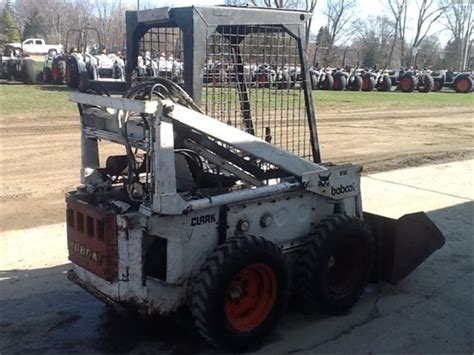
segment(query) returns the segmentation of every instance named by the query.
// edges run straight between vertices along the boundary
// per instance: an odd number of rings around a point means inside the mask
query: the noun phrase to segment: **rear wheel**
[[[385,74],[383,75],[382,76],[381,81],[380,81],[377,89],[378,91],[387,92],[391,90],[392,83],[390,78],[389,75]]]
[[[66,63],[66,83],[68,87],[73,88],[77,88],[79,84],[79,72],[77,64],[77,61],[73,58]]]
[[[279,77],[279,79],[276,84],[277,88],[277,89],[282,90],[289,89],[290,87],[290,78],[288,74],[286,73],[282,73]]]
[[[374,78],[370,75],[367,75],[363,77],[362,90],[363,91],[373,91],[375,86],[375,82]]]
[[[190,300],[189,304],[195,325],[202,336],[211,344],[235,350],[247,349],[255,345],[276,326],[277,322],[284,310],[288,296],[288,271],[280,249],[272,243],[264,239],[251,236],[231,238],[219,246],[209,255],[190,285]]]
[[[442,80],[438,80],[434,79],[432,91],[435,92],[441,91],[441,90],[443,86]]]
[[[473,84],[472,79],[467,76],[464,76],[457,78],[454,83],[454,88],[457,93],[467,93],[471,92]]]
[[[324,90],[332,90],[334,85],[334,79],[331,74],[325,74],[325,77],[321,84],[321,88]]]
[[[64,84],[66,77],[66,63],[63,59],[59,61],[55,62],[52,65],[52,80],[54,83],[59,85]]]
[[[419,92],[427,93],[431,92],[432,89],[434,84],[433,79],[431,76],[432,75],[424,74],[419,77],[417,85],[417,88]]]
[[[341,91],[345,89],[347,83],[347,79],[344,75],[340,74],[334,77],[333,90],[336,91]]]
[[[83,92],[87,90],[89,87],[89,76],[87,72],[81,72],[80,74],[78,87],[79,91]]]
[[[374,238],[367,225],[362,220],[344,215],[334,215],[328,217],[321,222],[314,233],[307,238],[301,252],[295,278],[297,283],[296,288],[298,298],[305,311],[312,312],[318,310],[328,313],[339,314],[346,312],[357,302],[368,283],[374,261]]]
[[[317,74],[313,73],[310,74],[311,84],[311,88],[312,90],[316,90],[318,85],[317,86],[318,82],[318,79]]]
[[[42,76],[43,82],[48,83],[50,83],[52,78],[52,73],[51,69],[52,68],[47,67],[43,68]]]
[[[37,76],[36,64],[33,60],[29,59],[25,59],[23,62],[22,67],[22,78],[23,82],[28,84],[32,84],[36,83],[38,75]]]
[[[353,91],[360,91],[362,87],[363,83],[363,81],[362,77],[358,75],[354,75],[352,78],[352,80],[350,83],[350,90]]]
[[[402,92],[410,93],[413,92],[416,86],[416,78],[411,74],[406,74],[401,78],[400,83],[400,88]]]

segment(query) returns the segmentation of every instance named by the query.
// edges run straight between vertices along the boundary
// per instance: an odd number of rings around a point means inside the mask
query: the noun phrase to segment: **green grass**
[[[474,109],[474,94],[458,94],[453,91],[447,91],[427,93],[421,93],[417,92],[409,93],[403,93],[398,91],[386,92],[356,92],[346,91],[342,92],[324,91],[314,91],[313,97],[316,109],[337,109],[341,108],[346,110],[355,109],[366,109],[378,106],[388,109],[415,109],[432,108],[455,107],[469,107]]]
[[[0,83],[0,117],[20,115],[32,115],[43,116],[48,115],[52,116],[57,115],[68,115],[77,113],[77,106],[69,101],[68,91],[65,86],[43,85],[28,85],[13,83]]]
[[[412,93],[390,92],[353,92],[313,91],[314,102],[317,111],[370,109],[375,107],[379,107],[384,110],[456,107],[468,107],[474,109],[474,94],[457,94],[452,91],[425,94],[416,92]],[[18,83],[8,83],[2,82],[0,86],[0,113],[2,117],[22,114],[42,116],[49,115],[77,115],[76,105],[68,101],[68,90],[65,86],[45,85],[25,85]],[[295,90],[286,91],[275,91],[279,99],[274,102],[266,104],[266,108],[292,108],[293,105],[298,106],[299,91]],[[219,94],[220,90],[216,87],[213,99],[230,103],[226,108],[231,109],[239,107],[234,92],[223,95]],[[253,88],[251,92],[251,99],[266,100],[271,91],[275,93],[274,89],[257,89]],[[212,96],[212,89],[204,89],[203,98],[203,103],[207,95]]]
[[[323,111],[343,109],[348,111],[352,109],[368,109],[376,107],[380,107],[386,109],[421,109],[426,108],[461,107],[470,107],[474,108],[474,94],[458,94],[453,91],[446,91],[426,94],[417,92],[409,93],[403,93],[398,91],[384,92],[363,92],[341,91],[341,92],[317,90],[313,92],[313,98],[316,108]],[[259,107],[269,109],[290,109],[297,108],[304,104],[303,92],[297,89],[293,90],[259,89],[251,88],[250,93],[251,101],[260,101]],[[217,102],[216,110],[227,109],[231,110],[239,108],[236,90],[209,87],[204,89],[203,96],[203,103],[207,100]]]

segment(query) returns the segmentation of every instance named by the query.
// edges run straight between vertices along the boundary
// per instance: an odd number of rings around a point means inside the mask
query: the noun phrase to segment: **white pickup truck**
[[[24,52],[32,54],[43,54],[47,53],[51,49],[55,49],[58,53],[63,51],[63,46],[61,45],[46,44],[43,39],[35,38],[30,38],[25,40],[21,43],[10,43],[11,46],[22,48]]]

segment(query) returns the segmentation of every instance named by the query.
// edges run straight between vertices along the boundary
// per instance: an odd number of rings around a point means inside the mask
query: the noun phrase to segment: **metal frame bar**
[[[252,8],[225,6],[191,6],[178,8],[163,8],[139,11],[126,11],[127,24],[127,83],[131,87],[131,74],[136,67],[139,47],[139,40],[151,27],[179,27],[183,33],[184,69],[184,79],[185,89],[193,98],[197,105],[201,104],[205,59],[206,42],[209,36],[221,26],[279,26],[298,41],[298,52],[301,59],[301,71],[311,147],[312,159],[317,163],[321,162],[321,157],[317,132],[316,121],[312,98],[309,71],[305,50],[305,37],[304,24],[313,15],[308,12],[296,10],[280,10],[264,8]],[[253,121],[244,118],[247,132],[254,133]],[[249,107],[242,107],[244,114],[250,115]],[[239,95],[244,95],[249,90],[239,90]],[[235,55],[238,62],[240,54],[236,50]]]

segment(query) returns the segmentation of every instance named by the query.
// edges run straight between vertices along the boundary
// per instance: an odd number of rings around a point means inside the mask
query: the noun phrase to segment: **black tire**
[[[417,87],[418,91],[423,93],[427,93],[431,92],[434,85],[434,82],[432,76],[428,74],[423,74],[418,78]]]
[[[35,61],[34,61],[30,59],[25,59],[22,64],[22,69],[21,67],[22,73],[22,81],[25,83],[29,84],[33,84],[37,82],[38,75]]]
[[[355,75],[354,74],[353,79],[349,84],[349,89],[352,91],[360,91],[362,87],[363,81],[362,77],[359,75]]]
[[[66,67],[67,65],[65,60],[60,60],[55,63],[53,63],[53,67],[56,72],[55,74],[53,70],[53,72],[52,79],[55,84],[61,85],[65,83],[66,79]]]
[[[459,76],[461,77],[456,78],[453,86],[456,92],[459,93],[468,93],[472,91],[473,86],[473,82],[471,78],[470,77],[466,75]]]
[[[318,79],[317,74],[313,73],[310,73],[311,87],[312,90],[316,90],[318,87]]]
[[[250,236],[230,238],[214,249],[200,268],[195,277],[191,280],[189,288],[190,292],[189,305],[195,325],[199,332],[207,341],[215,346],[240,351],[251,348],[259,343],[263,337],[273,330],[284,310],[287,302],[289,289],[288,270],[280,249],[274,244],[262,238]],[[246,278],[235,279],[250,267],[263,266],[270,272],[255,278],[259,281],[257,288],[264,287],[266,276],[273,275],[273,286],[272,291],[273,303],[267,302],[265,308],[270,304],[269,313],[257,324],[250,328],[239,328],[229,310],[233,307],[238,307],[239,301],[251,294],[251,287],[247,287],[251,282],[245,283]],[[248,311],[239,315],[250,318],[255,312]],[[264,292],[258,299],[261,301],[266,297]],[[232,299],[231,290],[236,298]],[[236,296],[236,292],[241,293]]]
[[[52,68],[47,67],[43,68],[42,77],[43,82],[48,83],[50,83],[52,78],[52,74],[51,69]]]
[[[333,86],[333,90],[336,91],[343,91],[345,88],[347,83],[347,79],[345,75],[341,74],[336,74],[334,78]]]
[[[79,82],[79,71],[76,59],[72,58],[67,61],[66,66],[66,83],[69,88],[78,88]]]
[[[369,74],[370,75],[365,75],[363,76],[362,91],[369,92],[369,91],[373,91],[375,87],[375,80],[373,76]]]
[[[288,74],[283,72],[276,83],[277,89],[281,90],[285,90],[290,88],[290,78]]]
[[[324,90],[332,90],[333,88],[334,83],[334,79],[331,74],[326,73],[325,76],[324,80],[320,83],[320,88]]]
[[[389,75],[385,74],[383,74],[379,83],[377,90],[383,92],[387,92],[391,91],[392,83],[391,79],[390,79]]]
[[[16,79],[17,75],[16,66],[7,63],[7,79],[8,81],[12,81]]]
[[[296,296],[304,311],[309,312],[319,311],[331,314],[341,314],[347,312],[359,299],[369,281],[374,262],[374,249],[375,245],[373,236],[368,226],[359,219],[340,214],[330,216],[322,220],[315,232],[307,238],[298,261],[295,278],[296,286]]]
[[[400,84],[399,84],[401,92],[410,93],[414,91],[414,90],[417,85],[417,80],[415,76],[411,73],[407,73],[403,75],[403,76],[400,80]]]
[[[442,90],[443,86],[443,83],[441,79],[434,79],[432,91],[434,92],[438,92]]]
[[[89,86],[89,76],[87,72],[81,72],[80,74],[78,86],[79,91],[84,92],[88,90]]]

